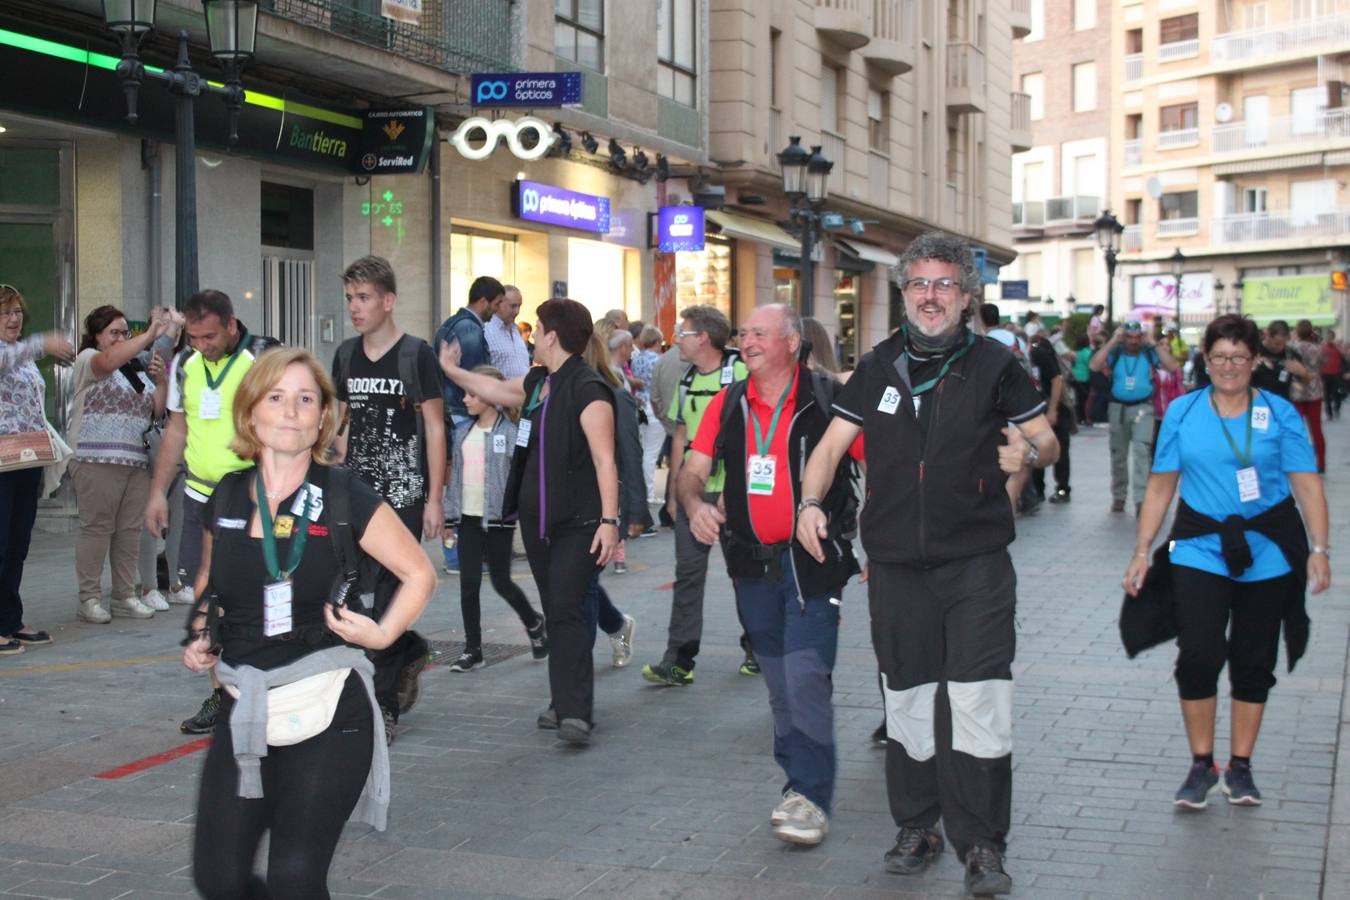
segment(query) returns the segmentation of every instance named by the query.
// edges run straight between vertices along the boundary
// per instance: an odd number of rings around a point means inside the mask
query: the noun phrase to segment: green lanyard
[[[751,413],[750,417],[752,421],[759,455],[764,456],[768,455],[777,426],[787,398],[791,392],[796,380],[796,375],[785,388],[772,415],[769,426],[767,436],[762,434],[759,420]]]
[[[203,370],[208,389],[216,391],[226,378],[235,362],[241,354],[243,349],[243,343],[241,339],[240,344],[230,356],[228,360],[222,369],[218,378],[213,379],[207,362],[203,356]]]
[[[540,404],[539,396],[545,380],[541,379],[536,385],[522,414],[526,417],[530,416]]]
[[[1125,364],[1125,373],[1127,378],[1133,379],[1138,368],[1139,364],[1139,356],[1137,355],[1132,357],[1128,354],[1123,354],[1123,361]],[[1129,365],[1132,360],[1134,365]]]
[[[976,339],[974,334],[968,334],[967,341],[965,345],[950,356],[948,360],[944,363],[935,377],[912,387],[911,394],[917,397],[936,387],[950,370],[955,362],[967,354],[974,344]]]
[[[273,522],[269,510],[261,471],[255,475],[255,484],[265,564],[270,575],[277,582],[288,580],[300,563],[307,539],[308,531],[311,490],[306,486],[303,510],[293,529],[286,570],[282,570],[279,565],[276,539]]]
[[[1239,451],[1236,443],[1230,433],[1214,399],[1214,394],[1212,386],[1209,391],[1209,402],[1219,420],[1225,439],[1237,460],[1240,468],[1247,468],[1251,467],[1253,434],[1252,417],[1252,393],[1249,388],[1245,419],[1246,423],[1245,445],[1243,450]]]

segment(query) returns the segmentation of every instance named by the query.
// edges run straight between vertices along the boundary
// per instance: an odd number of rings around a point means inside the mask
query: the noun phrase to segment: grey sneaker
[[[558,717],[555,708],[548,708],[538,714],[536,721],[537,728],[541,730],[557,730],[559,727]]]
[[[111,616],[109,612],[103,605],[99,597],[90,597],[80,601],[77,611],[78,619],[96,624],[105,624],[111,621]]]
[[[774,837],[784,842],[806,846],[816,846],[823,842],[829,830],[829,820],[827,814],[816,804],[803,796],[795,805],[791,813],[783,823],[774,827],[772,832]]]
[[[129,596],[125,598],[112,598],[111,603],[111,615],[119,617],[125,617],[137,619],[145,619],[152,618],[155,610],[141,602],[140,598],[133,596]]]
[[[590,743],[592,727],[586,722],[578,718],[565,718],[560,721],[557,735],[558,739],[572,746],[584,746]]]
[[[168,611],[171,607],[162,593],[156,589],[153,589],[146,593],[142,594],[141,599],[142,603],[157,612]]]
[[[770,817],[770,824],[776,826],[780,825],[787,821],[795,811],[799,802],[807,798],[794,790],[789,789],[783,795],[780,802],[773,810]]]
[[[1262,803],[1261,794],[1255,785],[1249,765],[1238,764],[1229,766],[1223,774],[1222,791],[1228,798],[1230,804],[1242,806],[1256,806]]]
[[[1202,762],[1197,762],[1192,765],[1185,781],[1175,794],[1174,805],[1181,808],[1196,810],[1207,808],[1207,794],[1219,783],[1219,774],[1216,766],[1211,765],[1207,766]]]
[[[633,652],[633,638],[636,622],[631,616],[623,615],[623,628],[616,634],[610,635],[609,639],[612,647],[612,667],[621,668],[628,666],[631,661]]]

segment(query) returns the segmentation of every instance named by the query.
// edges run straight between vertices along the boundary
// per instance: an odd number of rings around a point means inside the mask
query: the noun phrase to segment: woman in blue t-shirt
[[[1258,359],[1259,333],[1251,319],[1225,314],[1209,324],[1202,341],[1212,385],[1173,401],[1163,420],[1138,526],[1135,553],[1123,579],[1126,592],[1138,595],[1149,566],[1150,549],[1180,481],[1181,495],[1170,558],[1179,652],[1174,672],[1194,763],[1174,802],[1182,808],[1201,809],[1220,778],[1213,758],[1218,675],[1228,662],[1232,702],[1231,760],[1223,776],[1223,791],[1234,805],[1257,805],[1262,801],[1252,778],[1250,760],[1274,674],[1281,627],[1291,592],[1301,599],[1305,573],[1291,567],[1290,555],[1300,562],[1306,553],[1306,584],[1315,594],[1329,586],[1327,505],[1300,413],[1287,401],[1251,387],[1251,376]],[[1231,532],[1225,548],[1217,528],[1231,517],[1241,517],[1249,527]],[[1308,554],[1302,524],[1292,506],[1291,491],[1305,517],[1312,546]]]

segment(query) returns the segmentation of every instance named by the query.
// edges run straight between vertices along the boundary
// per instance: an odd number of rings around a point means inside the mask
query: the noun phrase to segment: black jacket
[[[1153,553],[1150,569],[1137,597],[1124,596],[1119,625],[1123,644],[1129,658],[1179,635],[1174,608],[1187,599],[1175,595],[1169,551],[1171,541],[1217,533],[1221,536],[1223,555],[1231,576],[1240,576],[1253,560],[1243,531],[1254,531],[1268,538],[1279,547],[1292,571],[1291,587],[1284,600],[1282,619],[1288,669],[1292,670],[1307,648],[1310,631],[1310,621],[1305,608],[1307,562],[1309,551],[1304,523],[1291,496],[1283,501],[1251,519],[1233,515],[1221,521],[1200,514],[1180,500],[1171,535]]]
[[[748,403],[744,381],[727,388],[718,442],[721,457],[728,461],[722,496],[728,518],[720,534],[729,575],[733,578],[761,579],[772,573],[772,563],[764,558],[782,550],[784,546],[765,547],[756,534],[750,518],[746,471]],[[856,523],[852,510],[851,463],[847,458],[840,463],[822,505],[829,518],[829,536],[822,544],[827,560],[818,564],[794,538],[790,542],[795,579],[802,599],[836,594],[860,568],[853,554],[851,539]],[[836,387],[832,379],[799,366],[794,410],[787,437],[788,456],[784,467],[788,473],[794,510],[801,495],[801,476],[810,455],[826,431],[831,418],[828,407]]]

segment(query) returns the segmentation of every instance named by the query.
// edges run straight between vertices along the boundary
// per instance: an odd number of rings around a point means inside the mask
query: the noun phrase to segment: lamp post
[[[1099,247],[1103,251],[1108,274],[1107,305],[1107,325],[1111,328],[1114,324],[1114,280],[1118,255],[1120,248],[1124,227],[1108,208],[1096,220],[1093,227]]]
[[[1226,295],[1225,297],[1226,286],[1222,279],[1219,278],[1214,281],[1213,289],[1215,293],[1215,308],[1217,314],[1223,314],[1227,312]]]
[[[245,96],[239,73],[255,52],[257,0],[202,0],[211,53],[226,73],[224,87],[212,85],[192,69],[188,55],[188,31],[179,31],[176,65],[169,71],[148,71],[138,55],[142,41],[154,29],[156,0],[102,0],[105,25],[120,38],[122,56],[116,70],[123,87],[127,106],[127,121],[134,125],[138,122],[138,97],[141,84],[148,78],[162,82],[175,98],[175,263],[176,305],[179,310],[198,287],[198,257],[195,167],[194,101],[202,94],[221,95],[229,113],[229,145],[236,143],[238,120]]]
[[[1181,328],[1182,302],[1181,288],[1184,274],[1185,257],[1179,246],[1169,258],[1171,270],[1175,285],[1174,290],[1176,318],[1176,325],[1179,333]]]
[[[1238,315],[1242,315],[1242,304],[1244,283],[1240,275],[1238,279],[1233,285],[1234,293],[1234,308],[1233,312]]]
[[[828,180],[833,164],[823,156],[819,145],[812,146],[809,152],[801,146],[799,136],[790,136],[788,145],[778,156],[782,172],[784,191],[791,204],[790,215],[801,231],[800,279],[801,283],[800,314],[806,316],[813,315],[814,289],[814,269],[812,255],[822,207],[828,195]]]

